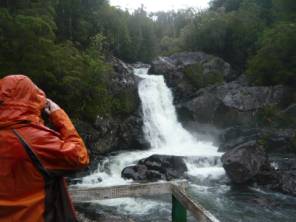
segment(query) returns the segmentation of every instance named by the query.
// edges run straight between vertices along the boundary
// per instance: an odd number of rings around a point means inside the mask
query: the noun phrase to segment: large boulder
[[[233,184],[242,184],[253,185],[287,194],[296,196],[296,156],[292,154],[288,156],[274,156],[268,157],[262,145],[259,141],[254,140],[239,145],[233,149],[226,152],[222,157],[222,163],[227,175]]]
[[[257,185],[276,191],[291,195],[296,196],[296,157],[295,155],[292,155],[288,156],[281,156],[269,158],[271,159],[271,164],[272,168],[263,169],[255,176],[254,181],[255,181]]]
[[[177,156],[155,155],[150,156],[150,157],[140,160],[136,165],[127,167],[123,169],[121,174],[123,178],[128,179],[132,179],[136,181],[148,181],[167,180],[171,180],[179,178],[184,178],[184,174],[187,170],[187,168],[182,157]]]
[[[108,63],[112,66],[113,70],[113,71],[110,76],[111,77],[110,82],[111,91],[115,94],[125,89],[128,89],[137,90],[137,78],[133,73],[133,66],[125,63],[119,59],[114,57],[111,57],[108,61]]]
[[[231,67],[231,66],[220,58],[207,54],[203,52],[184,52],[182,53],[178,53],[168,57],[160,57],[153,61],[149,73],[158,74],[164,75],[167,84],[173,91],[175,102],[178,103],[182,101],[185,101],[193,97],[197,89],[217,82],[230,81],[235,79],[238,75]]]
[[[262,146],[258,145],[257,141],[254,141],[242,144],[234,149],[227,152],[222,156],[222,160],[223,166],[228,176],[232,182],[239,184],[248,182],[258,174],[262,168],[268,165],[267,156]]]
[[[258,87],[246,86],[240,81],[232,81],[234,82],[227,83],[217,86],[212,86],[199,90],[194,98],[189,101],[177,105],[178,112],[181,118],[185,116],[184,120],[189,121],[195,121],[197,122],[211,124],[219,128],[227,128],[232,126],[241,125],[250,127],[257,125],[257,112],[269,106],[279,105],[285,98],[288,93],[289,95],[289,89],[283,86],[263,87]]]
[[[153,61],[150,72],[154,74],[160,74],[167,75],[175,71],[184,69],[184,67],[196,64],[200,64],[204,69],[204,73],[205,75],[212,72],[219,70],[223,76],[226,81],[230,81],[235,79],[237,77],[237,73],[232,70],[230,64],[227,63],[220,58],[212,55],[207,54],[203,52],[181,52],[183,53],[178,53],[168,57],[159,57]]]
[[[223,131],[220,136],[220,140],[219,151],[221,152],[225,152],[233,149],[241,144],[245,143],[249,141],[253,141],[255,140],[260,141],[266,152],[276,154],[291,153],[295,152],[294,148],[295,144],[294,143],[294,139],[296,135],[296,131],[293,129],[287,129],[265,128],[253,128],[235,127],[231,127]]]
[[[142,128],[143,124],[143,120],[140,114],[133,114],[125,119],[121,119],[107,118],[98,117],[95,123],[95,129],[97,129],[98,135],[97,140],[93,141],[91,147],[93,151],[96,155],[100,155],[108,153],[113,151],[126,150],[141,150],[149,148],[149,144],[145,138]]]

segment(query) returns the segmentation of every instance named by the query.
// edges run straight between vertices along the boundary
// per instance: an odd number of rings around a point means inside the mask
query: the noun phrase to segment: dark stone
[[[228,81],[234,80],[238,75],[231,68],[231,66],[220,58],[207,54],[203,52],[181,52],[183,53],[178,53],[168,57],[160,57],[153,61],[152,66],[150,72],[154,74],[166,74],[172,72],[176,70],[180,70],[187,66],[197,64],[201,64],[203,67],[205,73],[207,73],[219,70],[223,75],[225,80]]]
[[[292,129],[273,129],[275,130],[266,131],[266,133],[263,137],[263,141],[265,138],[265,143],[264,145],[268,153],[276,153],[281,154],[286,153],[284,154],[291,153],[295,153],[295,150],[293,149],[294,145],[294,143],[293,139],[296,135],[296,131]]]
[[[126,179],[132,179],[137,181],[141,180],[145,180],[146,179],[146,175],[147,167],[143,165],[136,165],[134,166],[129,166],[123,169],[123,171],[121,173],[122,177]]]
[[[186,113],[188,117],[191,117],[191,121],[196,121],[202,123],[209,123],[219,128],[225,129],[226,128],[238,125],[253,127],[257,126],[257,113],[259,111],[267,106],[276,105],[280,104],[285,98],[285,96],[289,93],[289,89],[282,86],[266,87],[256,87],[242,86],[238,80],[218,86],[212,86],[199,90],[196,94],[194,98],[186,102],[178,104],[177,109],[179,114]]]
[[[127,64],[120,60],[114,57],[111,57],[108,62],[113,68],[114,72],[110,73],[110,81],[109,79],[110,87],[110,91],[114,94],[120,93],[120,91],[128,89],[137,90],[137,78],[133,73],[133,68],[131,65]]]
[[[252,141],[247,143],[242,144],[234,149],[227,152],[222,156],[222,163],[227,175],[228,175],[232,182],[240,184],[245,183],[249,181],[260,172],[261,168],[268,164],[267,161],[267,156],[262,146],[260,146],[256,141]]]
[[[293,139],[296,133],[294,129],[280,129],[266,128],[268,129],[260,128],[254,128],[236,127],[232,127],[225,130],[220,136],[220,142],[219,151],[222,152],[228,151],[244,143],[255,140],[260,141],[263,146],[268,153],[289,153],[294,152],[293,149],[294,144],[293,143]]]
[[[168,57],[160,57],[153,61],[149,73],[158,74],[164,75],[167,85],[172,89],[174,95],[175,103],[179,103],[182,101],[186,101],[194,97],[196,89],[191,80],[187,78],[184,74],[187,67],[194,65],[198,65],[203,71],[199,74],[206,78],[210,75],[217,75],[218,79],[221,76],[224,81],[228,82],[237,78],[238,74],[234,72],[230,65],[224,61],[220,58],[207,54],[203,52],[185,52],[181,53],[178,53]]]
[[[295,154],[292,154],[288,155],[280,156],[278,155],[274,156],[270,156],[269,158],[272,165],[275,170],[284,171],[288,171],[295,170],[296,172],[296,158]]]
[[[281,173],[280,181],[281,187],[281,191],[284,193],[296,196],[296,171],[288,171]]]
[[[288,157],[274,156],[269,159],[266,154],[263,147],[259,143],[255,140],[245,143],[244,143],[231,150],[226,152],[222,157],[223,166],[230,180],[235,184],[251,184],[255,185],[275,191],[284,193],[290,195],[296,196],[296,157],[292,155]]]
[[[128,179],[132,179],[136,181],[148,181],[167,180],[171,180],[179,178],[184,178],[184,174],[187,170],[187,168],[182,157],[174,156],[157,155],[153,155],[149,157],[138,161],[137,165],[124,168],[121,174],[123,178]]]
[[[134,222],[134,220],[133,220],[127,216],[122,215],[118,215],[115,213],[109,212],[111,211],[106,208],[105,210],[101,205],[99,205],[100,207],[99,208],[97,204],[87,203],[75,203],[75,209],[77,210],[78,218],[77,218],[79,222]]]
[[[187,170],[186,164],[184,162],[183,158],[178,156],[173,156],[157,155],[153,155],[149,157],[141,160],[137,163],[145,165],[149,169],[155,170],[164,174],[168,180],[179,178],[184,176],[184,172],[188,171]]]
[[[131,116],[122,122],[119,126],[117,134],[118,136],[118,144],[122,150],[131,150],[148,149],[150,145],[149,145],[148,141],[146,141],[142,128],[143,124],[141,115],[133,115],[135,116]]]
[[[116,97],[126,93],[131,96],[130,101],[133,101],[134,110],[132,110],[128,113],[118,114],[108,118],[104,117],[98,116],[94,124],[90,124],[82,121],[77,120],[75,125],[90,151],[91,156],[97,157],[97,156],[120,150],[139,150],[148,148],[149,144],[145,139],[142,129],[143,121],[141,113],[140,100],[137,91],[138,79],[133,73],[133,66],[126,63],[112,56],[108,61],[113,68],[113,70],[110,74],[108,84],[109,87],[108,92],[114,97]]]

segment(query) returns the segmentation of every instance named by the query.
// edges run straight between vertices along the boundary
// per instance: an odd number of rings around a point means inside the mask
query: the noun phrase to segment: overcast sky
[[[146,10],[151,12],[152,11],[166,11],[174,9],[176,10],[179,9],[191,7],[202,9],[208,7],[208,4],[210,0],[110,0],[110,4],[114,6],[119,6],[123,9],[127,9],[132,10],[138,8],[143,4]]]

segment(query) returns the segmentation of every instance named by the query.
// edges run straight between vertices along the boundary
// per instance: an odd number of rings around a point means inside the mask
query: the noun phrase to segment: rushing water
[[[220,159],[221,153],[217,153],[217,148],[212,143],[198,140],[182,127],[178,121],[171,91],[166,85],[163,76],[157,75],[147,75],[147,69],[136,69],[134,74],[141,78],[138,89],[142,104],[143,116],[144,124],[143,128],[145,136],[151,147],[148,151],[123,152],[112,156],[107,157],[100,163],[96,172],[84,178],[82,183],[78,186],[109,186],[114,185],[127,184],[132,182],[121,178],[121,172],[123,168],[135,163],[139,160],[154,154],[161,154],[185,156],[185,160],[188,170],[187,175],[191,184],[188,191],[192,198],[200,202],[217,216],[222,221],[243,221],[261,221],[285,221],[289,222],[296,221],[296,199],[284,195],[269,193],[259,190],[249,188],[239,189],[230,188],[227,184],[227,179],[224,171],[221,165]],[[134,218],[138,221],[148,222],[149,221],[169,221],[171,205],[167,196],[147,199],[139,198],[126,198],[92,202],[92,206],[96,208],[100,208],[123,215],[128,215]]]

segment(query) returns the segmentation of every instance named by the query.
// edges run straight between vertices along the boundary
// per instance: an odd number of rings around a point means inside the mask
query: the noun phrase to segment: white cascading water
[[[150,143],[153,151],[159,154],[186,156],[215,156],[219,155],[217,152],[217,148],[213,146],[209,143],[199,142],[187,131],[182,126],[178,121],[175,108],[173,104],[173,97],[171,91],[166,85],[163,76],[157,75],[147,75],[148,69],[138,69],[134,71],[136,75],[143,79],[139,84],[139,94],[141,99],[142,105],[144,124],[144,133],[147,139]]]
[[[134,164],[139,160],[154,154],[160,154],[182,156],[186,156],[186,162],[188,169],[187,174],[194,177],[203,178],[212,178],[221,177],[224,173],[223,168],[213,160],[219,158],[222,154],[217,152],[217,147],[213,146],[210,142],[197,141],[188,131],[186,131],[178,121],[175,108],[173,104],[173,97],[171,91],[166,85],[163,76],[157,75],[147,75],[148,69],[135,69],[135,75],[142,79],[139,84],[138,90],[142,105],[144,125],[143,129],[146,138],[149,142],[151,146],[150,150],[144,151],[124,152],[114,156],[108,157],[99,164],[97,171],[90,175],[83,178],[83,182],[79,186],[87,187],[92,186],[108,186],[126,184],[131,182],[121,178],[121,171],[127,166]],[[135,201],[131,198],[122,200],[102,201],[98,202],[103,205],[116,206],[120,206],[120,210],[130,213],[137,213],[137,211],[144,213],[164,202],[143,200],[146,203],[141,207],[135,207]],[[188,157],[194,157],[192,160]],[[124,207],[121,206],[125,203]],[[136,203],[139,204],[138,200]]]

